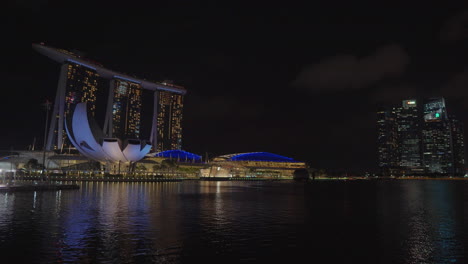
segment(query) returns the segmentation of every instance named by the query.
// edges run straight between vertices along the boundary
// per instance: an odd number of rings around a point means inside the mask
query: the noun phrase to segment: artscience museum
[[[65,122],[67,134],[71,142],[80,153],[90,159],[104,163],[120,163],[118,162],[129,163],[136,162],[142,159],[151,149],[151,144],[145,140],[131,139],[122,140],[118,138],[106,138],[100,133],[101,129],[97,125],[94,119],[89,115],[88,115],[86,103],[78,103],[75,108],[71,122]]]

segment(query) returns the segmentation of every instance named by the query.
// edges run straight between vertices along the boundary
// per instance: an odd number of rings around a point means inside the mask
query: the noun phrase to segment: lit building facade
[[[208,177],[225,178],[234,177],[243,177],[266,178],[292,178],[294,173],[298,169],[303,169],[308,168],[305,162],[297,161],[292,158],[266,152],[251,152],[247,153],[241,153],[224,155],[213,158],[208,164],[209,168],[201,170],[201,177]]]
[[[452,138],[451,127],[450,121],[448,117],[445,105],[445,101],[442,97],[428,100],[424,104],[424,124],[422,132],[423,138],[423,159],[426,172],[430,174],[454,174],[454,162]]]
[[[51,118],[51,125],[48,134],[48,139],[46,145],[48,150],[58,150],[67,148],[71,145],[64,128],[64,122],[70,122],[70,117],[73,112],[75,107],[78,103],[85,102],[87,103],[90,109],[90,114],[94,116],[96,109],[96,94],[98,87],[99,76],[94,67],[90,67],[73,60],[68,60],[61,66],[61,73],[59,82],[59,86],[62,86],[62,89],[58,89],[55,104],[54,113]],[[59,100],[57,99],[64,96],[64,100]],[[63,113],[62,115],[58,114],[59,111]]]
[[[382,175],[393,175],[399,166],[398,134],[398,129],[396,117],[395,109],[381,109],[377,114],[377,128],[378,138],[377,142],[378,152],[378,163],[381,170]]]
[[[94,116],[96,109],[96,94],[98,87],[98,82],[99,76],[95,70],[72,62],[67,64],[68,68],[67,76],[66,95],[65,116],[69,116],[73,111],[76,104],[82,102],[86,102],[89,108],[90,114]]]
[[[465,160],[463,124],[454,118],[450,118],[447,112],[444,98],[433,98],[426,100],[421,105],[418,100],[404,100],[402,106],[395,108],[391,111],[378,111],[377,116],[378,140],[378,151],[379,167],[383,175],[463,175],[465,171]]]
[[[463,123],[456,119],[452,117],[451,120],[452,139],[453,145],[454,167],[454,175],[466,175],[466,158],[464,136],[464,128]]]
[[[112,114],[112,133],[111,137],[114,137],[122,139],[139,139],[140,137],[141,116],[142,96],[142,86],[138,83],[116,78],[110,83],[115,84],[111,88],[113,91]]]
[[[398,131],[398,145],[399,165],[404,174],[412,174],[423,173],[423,162],[421,154],[422,152],[421,125],[421,109],[417,100],[404,100],[401,107],[396,109],[396,116]]]
[[[41,43],[32,45],[35,50],[53,60],[61,63],[61,70],[54,104],[47,135],[46,150],[57,150],[64,149],[64,145],[68,143],[66,129],[73,130],[70,126],[71,118],[77,104],[86,103],[86,114],[92,117],[104,107],[105,115],[103,128],[101,129],[94,118],[90,118],[93,135],[99,143],[107,138],[119,139],[122,143],[121,149],[126,147],[125,140],[140,140],[151,143],[153,151],[157,149],[180,149],[182,140],[182,123],[183,97],[187,91],[182,87],[165,82],[161,83],[138,78],[110,70],[95,62],[85,58],[80,55],[65,50],[48,47]],[[153,112],[151,120],[151,130],[149,135],[142,135],[141,126],[142,121],[141,115],[143,90],[151,91],[153,99]],[[108,91],[107,102],[102,102],[97,99],[97,93],[105,95]],[[102,84],[106,82],[111,85]]]
[[[158,96],[159,97],[158,104],[158,117],[157,123],[158,127],[157,130],[158,134],[157,147],[157,152],[168,150],[180,150],[182,147],[182,123],[183,101],[183,96],[179,94],[173,93],[166,91],[159,91]]]

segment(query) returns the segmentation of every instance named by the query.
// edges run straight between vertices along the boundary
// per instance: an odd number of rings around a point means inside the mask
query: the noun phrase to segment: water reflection
[[[0,194],[0,250],[4,259],[12,259],[16,263],[49,263],[53,262],[78,263],[164,263],[221,262],[298,261],[306,257],[311,260],[326,259],[330,262],[378,263],[440,263],[463,262],[468,249],[465,205],[468,201],[468,184],[462,181],[409,181],[321,182],[308,184],[289,182],[204,182],[162,183],[82,183],[80,190],[68,191]]]
[[[13,209],[14,201],[15,197],[14,194],[4,193],[0,193],[0,231],[5,231],[8,226],[8,225],[11,221],[11,219],[13,215]]]
[[[379,201],[382,206],[379,220],[382,239],[388,252],[383,257],[390,263],[457,263],[463,259],[464,250],[463,246],[467,239],[462,236],[464,229],[463,205],[466,201],[458,200],[459,196],[466,190],[466,183],[453,181],[408,181],[393,183],[384,183],[379,186],[380,193]],[[385,238],[394,237],[393,241]]]
[[[173,247],[167,239],[162,239],[161,243],[157,243],[161,237],[178,240],[177,233],[177,217],[168,219],[160,212],[164,211],[171,216],[171,209],[177,209],[172,204],[175,200],[172,195],[168,195],[168,189],[171,194],[176,185],[172,184],[151,183],[147,184],[123,183],[88,183],[83,185],[81,191],[84,196],[79,199],[73,199],[74,203],[70,205],[80,215],[68,214],[68,229],[64,231],[71,234],[65,242],[68,245],[77,244],[79,248],[88,250],[78,255],[86,255],[97,256],[101,260],[120,260],[124,262],[143,261],[152,261],[152,257],[165,254],[166,246]],[[81,234],[89,234],[83,238]]]

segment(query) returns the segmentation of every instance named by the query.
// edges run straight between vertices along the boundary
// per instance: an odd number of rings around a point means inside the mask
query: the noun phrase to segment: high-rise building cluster
[[[142,88],[140,84],[123,79],[116,78],[111,81],[111,89],[113,89],[111,97],[113,97],[112,108],[112,112],[108,115],[112,120],[111,122],[106,120],[109,124],[113,124],[108,128],[107,134],[117,138],[126,139],[128,138],[133,139],[140,139],[141,108],[142,104]]]
[[[183,96],[179,94],[172,93],[165,91],[159,91],[158,112],[157,120],[158,126],[158,130],[157,151],[162,151],[172,149],[181,149],[182,141],[182,120],[183,100]],[[170,86],[174,86],[171,82],[166,81],[162,83]]]
[[[424,100],[402,100],[402,106],[382,109],[377,112],[378,152],[378,164],[382,174],[387,176],[422,175],[445,175],[449,176],[466,174],[466,166],[463,123],[448,113],[444,98],[432,98]]]
[[[94,124],[92,125],[93,133],[100,135],[98,140],[102,141],[106,138],[118,138],[124,144],[125,140],[134,140],[151,141],[153,151],[160,151],[176,149],[181,149],[182,139],[182,121],[183,97],[186,91],[183,87],[175,85],[170,81],[158,82],[149,81],[113,71],[105,68],[100,64],[89,60],[75,53],[61,49],[56,49],[40,44],[33,44],[33,48],[42,54],[62,64],[56,96],[47,137],[46,150],[63,151],[72,144],[67,137],[66,129],[71,127],[71,121],[74,110],[77,104],[85,102],[90,116],[95,116],[97,108],[104,109],[106,113],[102,130]],[[143,90],[148,90],[152,92],[153,102],[153,116],[151,122],[151,135],[141,135]],[[97,98],[98,93],[107,95],[107,100],[101,102]]]

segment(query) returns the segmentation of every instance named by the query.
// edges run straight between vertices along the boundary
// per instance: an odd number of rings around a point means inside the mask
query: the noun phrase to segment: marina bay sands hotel
[[[55,61],[61,63],[61,67],[56,94],[47,135],[46,150],[62,151],[67,147],[71,145],[65,131],[66,122],[70,122],[75,106],[79,103],[87,103],[88,113],[94,117],[98,105],[106,106],[103,129],[98,133],[103,133],[103,137],[126,139],[134,139],[149,140],[153,151],[157,152],[172,149],[181,149],[182,139],[182,123],[183,97],[187,91],[182,87],[175,85],[170,82],[166,81],[160,83],[138,78],[110,70],[97,63],[69,51],[46,46],[42,44],[32,44],[33,49]],[[152,95],[153,104],[151,126],[149,138],[142,134],[141,128],[142,124],[142,106],[144,89]],[[107,93],[107,99],[103,102],[98,102],[98,93]]]

